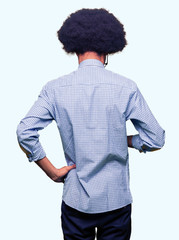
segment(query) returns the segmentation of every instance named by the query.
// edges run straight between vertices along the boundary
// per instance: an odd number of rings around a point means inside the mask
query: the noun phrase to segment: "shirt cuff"
[[[44,151],[42,147],[39,151],[39,149],[32,152],[34,153],[32,155],[31,153],[28,157],[29,162],[31,162],[39,160],[45,157],[46,155],[45,151]]]
[[[142,148],[143,144],[141,139],[138,133],[137,135],[133,135],[132,140],[132,145],[133,147],[141,152],[145,152],[143,153],[147,152]]]

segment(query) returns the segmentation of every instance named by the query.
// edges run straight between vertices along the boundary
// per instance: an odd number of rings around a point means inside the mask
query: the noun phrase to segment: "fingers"
[[[56,182],[60,182],[64,183],[66,176],[70,170],[76,168],[76,164],[74,164],[70,166],[65,166],[59,169],[58,170],[58,175],[56,176],[59,176],[55,178],[54,181]]]
[[[63,177],[61,182],[63,182],[64,184],[65,179],[65,175],[71,170],[77,167],[76,166],[74,163],[73,165],[69,166],[65,166],[64,168],[66,169],[66,173],[65,173],[64,177]]]
[[[74,164],[70,166],[67,166],[67,169],[70,170],[74,168],[76,168],[76,164]]]

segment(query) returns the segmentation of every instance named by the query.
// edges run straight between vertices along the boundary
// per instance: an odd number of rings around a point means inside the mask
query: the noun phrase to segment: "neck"
[[[83,60],[90,59],[96,59],[100,61],[104,64],[105,59],[105,55],[103,53],[100,57],[96,52],[94,52],[88,51],[90,52],[86,52],[83,54],[77,54],[78,58],[79,65]]]

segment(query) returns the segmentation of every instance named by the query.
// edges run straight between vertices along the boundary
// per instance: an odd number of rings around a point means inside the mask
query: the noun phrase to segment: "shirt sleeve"
[[[39,136],[38,131],[41,130],[51,123],[54,118],[53,113],[53,106],[50,100],[49,93],[48,95],[47,88],[47,84],[46,84],[41,91],[37,99],[25,117],[22,119],[17,127],[17,131],[16,131],[18,142],[22,150],[25,152],[29,162],[36,161],[45,157],[46,155],[45,151],[43,149],[39,140]]]
[[[140,91],[136,85],[136,88],[131,97],[127,108],[126,115],[126,120],[130,119],[138,133],[138,134],[134,135],[132,139],[132,143],[133,147],[140,151],[145,153],[148,151],[154,151],[159,149],[162,148],[165,142],[165,132],[161,127],[155,118]]]

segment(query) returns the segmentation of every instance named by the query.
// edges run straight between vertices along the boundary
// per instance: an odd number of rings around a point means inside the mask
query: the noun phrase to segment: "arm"
[[[73,168],[75,168],[75,165],[70,166],[66,166],[59,169],[55,168],[52,164],[48,159],[44,150],[43,149],[39,140],[39,136],[38,131],[41,130],[51,123],[55,115],[53,109],[53,105],[48,94],[47,90],[45,86],[42,90],[37,100],[31,108],[25,117],[22,119],[17,128],[17,136],[19,145],[21,149],[25,152],[29,162],[35,162],[53,181],[58,182],[64,182],[64,178],[67,173]]]
[[[127,139],[128,147],[133,148],[134,148],[132,144],[132,141],[133,135],[129,135],[131,136],[127,136]],[[139,152],[143,152],[147,150],[144,144],[142,147],[142,150],[139,150]],[[152,149],[151,147],[150,151],[152,151],[150,152],[158,150],[161,148],[156,149],[154,148]]]
[[[137,87],[137,85],[130,98],[129,103],[127,107],[126,114],[126,120],[130,119],[138,132],[139,133],[131,137],[131,145],[135,148],[141,152],[150,152],[158,150],[162,148],[164,144],[165,138],[165,131],[162,129],[153,115],[146,102],[144,98]]]
[[[50,178],[54,181],[57,182],[64,182],[64,178],[67,173],[72,169],[76,167],[76,165],[75,164],[70,166],[65,166],[59,169],[55,168],[51,162],[49,161],[47,157],[43,157],[45,158],[35,161],[35,162],[47,175]]]
[[[53,108],[47,93],[46,88],[47,87],[44,87],[41,92],[38,98],[33,105],[29,111],[26,115],[20,122],[16,130],[18,142],[22,150],[25,152],[29,162],[36,161],[45,157],[46,155],[45,151],[43,149],[39,140],[39,135],[38,131],[43,129],[47,126],[53,121],[54,117]]]

